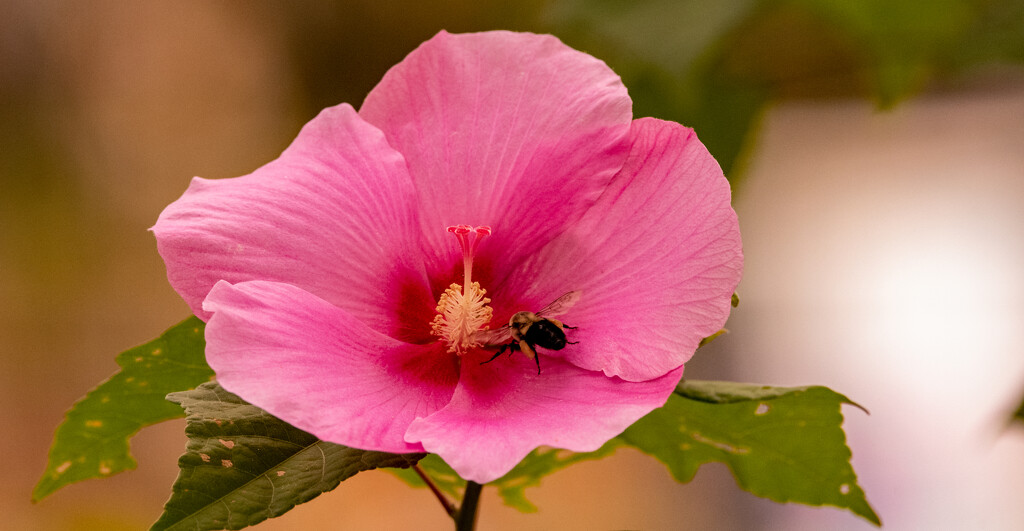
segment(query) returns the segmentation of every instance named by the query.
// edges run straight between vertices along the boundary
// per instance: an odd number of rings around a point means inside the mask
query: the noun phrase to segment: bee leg
[[[569,326],[562,322],[556,319],[550,318],[547,319],[547,320],[561,329],[575,329],[579,327]]]
[[[520,340],[518,344],[519,350],[534,360],[537,366],[538,370],[538,376],[540,373],[540,369],[539,356],[536,350],[532,344],[524,340]]]
[[[510,356],[514,348],[514,343],[508,344],[501,345],[501,347],[494,356],[489,359],[485,361],[480,363],[482,365],[490,362],[494,360],[500,356],[506,349],[510,350]]]
[[[563,323],[562,327],[566,329],[576,329],[579,327],[570,326]],[[567,344],[577,344],[580,342],[576,341],[577,342],[570,341],[566,341]]]

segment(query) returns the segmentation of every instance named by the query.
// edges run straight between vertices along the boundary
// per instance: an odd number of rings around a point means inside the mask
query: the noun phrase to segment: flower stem
[[[413,469],[430,489],[437,498],[448,515],[455,519],[456,516],[456,509],[453,504],[439,489],[426,473],[417,464],[412,466]]]
[[[477,516],[477,511],[479,499],[483,485],[468,480],[462,504],[455,516],[456,526],[456,531],[473,531],[475,527]]]

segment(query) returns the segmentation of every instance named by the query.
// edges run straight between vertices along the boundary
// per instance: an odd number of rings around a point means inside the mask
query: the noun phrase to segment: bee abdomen
[[[551,350],[561,350],[567,343],[567,339],[563,330],[549,320],[545,319],[541,319],[531,325],[527,330],[525,340],[541,347]]]

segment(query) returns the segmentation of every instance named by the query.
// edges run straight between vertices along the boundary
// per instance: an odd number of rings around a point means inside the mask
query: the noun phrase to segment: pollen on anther
[[[485,328],[491,320],[493,311],[489,306],[490,299],[485,297],[486,291],[476,282],[472,282],[465,291],[459,284],[451,284],[440,297],[436,310],[439,314],[434,317],[432,324],[432,333],[448,343],[448,352],[461,353],[479,345],[475,338],[475,333]]]

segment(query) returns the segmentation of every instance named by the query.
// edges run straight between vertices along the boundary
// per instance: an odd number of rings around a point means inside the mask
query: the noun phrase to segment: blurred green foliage
[[[1024,60],[1024,3],[1019,0],[856,0],[720,0],[712,2],[689,0],[533,0],[521,3],[456,1],[424,5],[400,2],[384,4],[362,0],[332,7],[315,4],[291,5],[280,13],[289,27],[289,47],[305,88],[310,116],[323,107],[345,101],[357,104],[385,71],[418,44],[441,29],[456,32],[502,28],[555,34],[568,44],[602,59],[621,75],[633,98],[635,116],[655,116],[692,126],[735,183],[766,106],[782,98],[864,97],[886,108],[925,89],[932,82],[954,79],[967,69],[992,62],[1018,63]],[[336,68],[355,60],[364,67],[354,71]]]
[[[711,2],[659,0],[628,2],[610,0],[575,0],[552,3],[548,19],[551,30],[571,45],[601,57],[622,76],[634,99],[636,115],[671,119],[693,127],[733,181],[741,173],[743,157],[767,104],[780,98],[868,97],[886,108],[924,89],[929,82],[958,76],[964,69],[991,62],[1020,62],[1024,51],[1024,4],[1018,0],[952,0],[891,2],[887,0],[730,0]]]
[[[964,72],[993,63],[1019,65],[1024,59],[1024,0],[839,0],[524,0],[516,3],[493,0],[449,0],[438,2],[354,0],[332,3],[299,0],[295,2],[223,4],[239,20],[259,22],[268,41],[279,42],[284,51],[288,79],[283,83],[292,89],[294,129],[279,132],[282,144],[321,109],[346,101],[358,107],[366,94],[390,67],[439,30],[463,32],[499,29],[552,33],[570,45],[606,61],[623,79],[633,98],[635,114],[677,121],[693,127],[736,185],[762,115],[769,103],[787,98],[871,97],[886,108],[937,83],[957,83]],[[60,153],[40,154],[39,146],[53,146],[53,140],[33,133],[42,126],[24,121],[54,119],[42,110],[73,105],[38,67],[52,61],[41,49],[21,45],[23,55],[12,54],[7,63],[1,62],[0,113],[9,118],[0,122],[0,135],[14,147],[0,161],[4,175],[59,175],[63,168],[40,167],[66,164]],[[38,180],[5,181],[8,192],[21,192],[18,186],[37,191]],[[27,192],[11,194],[11,204],[29,196]]]

